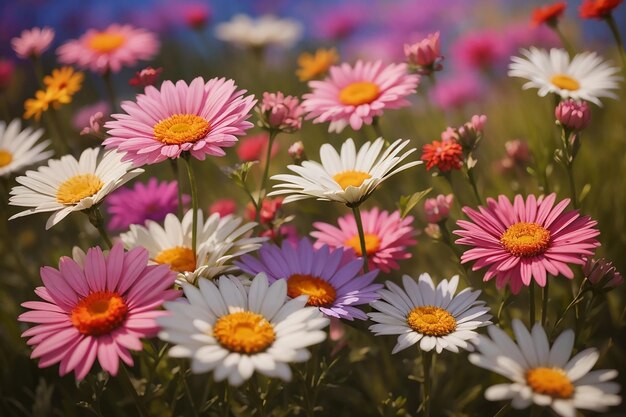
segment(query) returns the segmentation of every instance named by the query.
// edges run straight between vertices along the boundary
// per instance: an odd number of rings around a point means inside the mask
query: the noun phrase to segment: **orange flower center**
[[[417,332],[425,335],[439,337],[447,335],[455,331],[457,324],[456,319],[446,310],[439,307],[431,306],[419,306],[410,311],[407,317],[407,323],[411,328]]]
[[[366,251],[367,255],[371,255],[375,253],[379,250],[380,246],[381,240],[377,234],[364,233]],[[346,246],[352,247],[358,256],[364,256],[361,249],[360,240],[358,234],[345,241],[344,244]]]
[[[358,171],[350,170],[351,171],[346,171],[335,174],[333,178],[342,188],[344,190],[351,186],[357,187],[361,186],[363,182],[367,179],[371,178],[370,174],[362,171]]]
[[[90,294],[86,297],[79,301],[75,308],[71,311],[70,318],[72,325],[77,328],[80,333],[86,335],[97,336],[110,333],[121,325],[124,321],[128,312],[128,308],[123,299],[118,293],[107,291],[98,291]]]
[[[153,131],[155,139],[165,144],[180,144],[184,143],[195,142],[207,136],[210,130],[210,124],[202,117],[192,114],[175,114],[159,122],[154,126]]]
[[[529,387],[535,392],[541,394],[548,395],[554,398],[565,399],[571,398],[575,390],[574,386],[563,370],[558,368],[553,368],[540,367],[531,369],[526,372],[526,381]]]
[[[508,227],[501,237],[500,241],[506,251],[515,256],[520,257],[532,257],[542,254],[548,249],[551,235],[549,230],[536,223],[518,222]]]
[[[196,256],[191,248],[178,246],[173,248],[163,250],[154,257],[153,261],[159,264],[168,264],[171,270],[182,273],[183,272],[193,272],[196,268]]]
[[[343,104],[357,106],[363,104],[369,104],[379,97],[380,93],[380,88],[374,83],[365,81],[363,82],[354,82],[341,89],[339,93],[339,101]]]
[[[310,296],[306,304],[310,306],[323,307],[331,305],[336,300],[336,291],[328,282],[320,278],[309,275],[299,274],[294,274],[288,278],[287,282],[288,286],[288,293],[289,297],[294,298],[303,295]]]
[[[8,165],[12,162],[13,158],[12,153],[9,152],[4,150],[0,150],[0,168],[4,167]]]
[[[126,38],[122,35],[117,33],[99,32],[91,37],[88,42],[88,46],[92,49],[98,52],[103,53],[108,53],[113,51],[119,48],[126,42]]]
[[[580,87],[580,83],[575,79],[567,75],[563,74],[557,74],[551,77],[550,82],[557,87],[565,90],[574,91],[578,90]]]
[[[213,336],[221,346],[233,352],[252,354],[264,351],[274,342],[276,336],[272,324],[265,319],[262,315],[248,311],[233,313],[220,317],[216,322],[213,328]]]
[[[56,197],[58,202],[62,204],[76,204],[83,199],[95,195],[104,186],[104,182],[97,176],[93,174],[79,174],[68,179],[61,183],[57,191]]]

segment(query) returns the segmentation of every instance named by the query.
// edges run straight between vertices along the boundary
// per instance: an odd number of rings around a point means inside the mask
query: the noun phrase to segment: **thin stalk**
[[[565,318],[567,314],[573,307],[578,305],[583,298],[585,291],[586,277],[581,285],[578,292],[574,298],[569,304],[557,320],[553,328],[551,335],[554,335],[559,326]]]
[[[118,374],[123,382],[127,387],[127,389],[131,394],[140,417],[149,417],[149,413],[139,395],[133,385],[129,374],[125,364],[121,362],[120,367],[121,372]]]
[[[101,237],[105,244],[109,249],[113,246],[104,226],[104,221],[101,212],[97,206],[85,211],[88,217],[90,222],[98,231]]]
[[[197,185],[194,173],[191,164],[190,157],[189,153],[186,152],[182,154],[186,162],[187,169],[191,191],[192,205],[193,216],[192,227],[192,251],[196,255],[197,243],[198,203],[198,194]]]
[[[482,199],[478,190],[475,178],[473,173],[473,169],[467,169],[467,175],[475,197],[479,205],[483,204]]]
[[[622,67],[626,72],[626,58],[625,54],[624,47],[617,25],[613,16],[610,13],[605,19],[611,31],[614,38],[619,49],[619,53],[622,63]]]
[[[105,85],[105,89],[110,102],[112,112],[116,112],[118,109],[118,103],[117,98],[113,84],[112,78],[110,70],[107,70],[103,75]]]
[[[354,215],[358,231],[363,262],[363,268],[366,273],[369,272],[369,268],[367,254],[367,250],[364,231],[362,223],[361,214],[358,205],[354,205],[351,207]]]
[[[44,73],[41,58],[36,56],[32,57],[33,66],[35,74],[38,84],[40,88],[45,89],[45,86],[43,82],[44,77]]]
[[[183,215],[182,187],[181,186],[180,175],[178,163],[178,159],[169,159],[171,168],[175,179],[177,183],[177,215],[179,219],[182,219]]]
[[[531,281],[529,288],[529,319],[530,327],[531,327],[535,324],[536,320],[535,301],[535,285],[534,281]]]
[[[267,185],[271,157],[271,153],[274,141],[279,132],[279,131],[274,129],[270,129],[269,133],[269,137],[268,144],[264,166],[263,176],[262,177],[258,194],[258,198],[256,206],[256,213],[255,220],[258,224],[260,220],[260,208],[262,207],[264,198],[266,194],[265,189]]]
[[[187,382],[186,373],[186,366],[183,364],[181,364],[182,380],[183,388],[188,401],[191,407],[193,416],[195,417],[199,417],[199,414],[195,403]]]
[[[422,362],[424,378],[423,389],[423,397],[422,408],[424,417],[430,417],[431,390],[432,384],[431,374],[432,362],[432,352],[428,352],[422,351]]]
[[[570,57],[573,57],[575,54],[570,42],[568,41],[556,23],[554,25],[550,25],[559,38],[564,48],[567,52]]]
[[[54,132],[51,136],[55,139],[57,150],[61,155],[70,153],[70,149],[63,133],[63,129],[61,123],[59,119],[58,114],[54,108],[49,108],[48,110],[49,118],[50,122],[53,127]]]
[[[548,306],[549,294],[549,286],[550,278],[548,275],[545,285],[542,290],[542,298],[541,321],[541,325],[545,328],[546,323]]]
[[[378,138],[384,138],[383,135],[382,130],[380,126],[379,117],[375,116],[373,120],[371,125],[375,133],[377,139]],[[386,139],[385,142],[387,147],[389,145]]]
[[[495,417],[502,417],[508,412],[511,407],[511,405],[510,403],[506,403],[494,416]]]
[[[573,160],[572,162],[568,162],[566,165],[571,196],[573,208],[576,209],[579,207],[577,194],[576,187],[573,170]]]

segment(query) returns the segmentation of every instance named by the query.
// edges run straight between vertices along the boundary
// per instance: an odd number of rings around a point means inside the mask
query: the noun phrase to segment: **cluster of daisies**
[[[254,221],[216,211],[207,216],[198,206],[198,187],[191,161],[223,156],[253,124],[248,120],[258,101],[227,78],[195,78],[191,83],[166,81],[159,86],[149,85],[132,100],[120,102],[121,111],[104,124],[107,134],[100,148],[85,149],[77,159],[69,153],[53,160],[41,130],[21,129],[20,121],[0,124],[0,176],[19,174],[26,167],[47,159],[47,164],[15,178],[18,185],[10,190],[9,204],[27,208],[11,218],[48,212],[47,230],[74,212],[84,212],[107,244],[109,240],[100,207],[104,203],[111,218],[107,228],[121,232],[107,248],[94,247],[60,259],[58,268],[42,267],[42,286],[34,290],[41,300],[26,302],[18,320],[35,324],[23,334],[41,368],[57,364],[61,375],[73,372],[80,381],[98,364],[112,375],[135,362],[131,351],[142,351],[141,339],[157,337],[170,344],[169,356],[189,359],[193,373],[213,372],[214,380],[240,386],[256,372],[290,381],[292,374],[290,364],[309,360],[309,347],[325,341],[328,322],[370,320],[374,335],[398,335],[392,354],[417,345],[422,352],[471,351],[470,362],[512,380],[490,387],[485,394],[490,401],[511,400],[513,407],[549,406],[561,416],[574,417],[578,408],[602,411],[621,402],[613,370],[590,371],[600,356],[595,349],[583,350],[571,358],[575,334],[567,329],[550,344],[546,331],[539,323],[529,330],[518,320],[512,324],[515,341],[495,324],[479,289],[459,288],[459,276],[435,281],[427,274],[385,280],[382,275],[399,270],[417,243],[413,217],[400,212],[362,206],[391,177],[423,163],[443,176],[456,169],[465,169],[473,182],[474,150],[478,145],[487,118],[478,116],[459,128],[445,130],[441,140],[424,146],[421,160],[412,160],[411,140],[386,141],[383,137],[359,145],[347,138],[338,149],[328,142],[320,147],[319,162],[305,159],[302,149],[293,148],[296,163],[286,167],[291,173],[272,175],[273,191],[266,190],[267,167],[259,191],[251,192],[242,167],[234,177],[250,196]],[[457,220],[456,243],[464,247],[461,263],[473,262],[472,270],[484,270],[483,279],[517,294],[530,285],[546,286],[551,277],[575,278],[571,266],[588,263],[598,246],[596,222],[551,195],[488,198],[479,208],[463,207],[467,220]],[[406,47],[408,63],[384,65],[381,61],[334,65],[337,57],[333,50],[303,58],[300,79],[314,78],[302,100],[279,93],[266,93],[256,109],[260,125],[269,132],[267,168],[275,136],[299,130],[303,119],[328,124],[331,132],[375,126],[387,110],[408,107],[423,74],[440,68],[439,33]],[[538,88],[540,97],[553,93],[567,102],[556,109],[558,121],[570,134],[585,128],[583,101],[601,105],[600,98],[615,97],[619,72],[592,52],[571,57],[562,49],[547,51],[532,48],[513,58],[509,75],[529,80],[523,88]],[[151,32],[114,24],[103,31],[92,30],[58,48],[60,61],[109,77],[122,68],[155,56],[159,42]],[[336,224],[315,222],[309,237],[282,239],[282,235],[259,233],[259,228],[272,221],[271,198],[286,204],[308,199],[344,205],[353,212],[338,218]],[[183,195],[177,182],[151,180],[127,188],[123,185],[145,172],[142,166],[186,161],[191,196]],[[256,26],[268,39],[273,36],[271,19],[254,23],[238,16],[231,24],[217,28],[220,37],[240,45],[252,45],[241,28]],[[13,44],[20,56],[38,58],[53,39],[49,31],[38,29],[26,32]],[[444,233],[453,198],[443,195],[425,202],[427,219]],[[80,82],[71,68],[62,76],[71,81],[55,88],[68,96],[78,91]],[[288,43],[300,27],[283,23],[277,43]],[[42,114],[46,109],[29,101],[26,116]],[[602,277],[616,271],[589,267]],[[486,326],[488,336],[477,333]]]

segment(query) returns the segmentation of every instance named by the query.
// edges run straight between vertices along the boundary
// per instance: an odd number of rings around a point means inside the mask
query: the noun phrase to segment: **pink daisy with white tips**
[[[497,287],[501,288],[508,284],[514,294],[518,293],[522,286],[530,286],[533,279],[541,287],[545,287],[548,273],[553,276],[563,275],[571,280],[574,275],[568,264],[585,264],[584,257],[593,255],[596,247],[600,245],[596,238],[600,234],[596,227],[597,223],[588,216],[581,216],[576,210],[564,211],[571,200],[565,199],[555,205],[556,194],[536,198],[533,194],[525,199],[520,195],[516,195],[513,205],[506,196],[500,195],[497,201],[491,198],[487,199],[487,207],[479,207],[478,211],[464,206],[463,211],[472,221],[458,220],[457,225],[461,228],[453,233],[462,237],[456,240],[456,244],[473,246],[462,255],[462,263],[474,261],[473,270],[489,267],[482,280],[488,281],[495,277]]]
[[[222,156],[226,153],[222,148],[234,146],[237,141],[237,136],[242,136],[253,124],[247,121],[250,116],[250,111],[256,102],[252,95],[244,96],[246,90],[239,90],[233,81],[222,78],[214,78],[206,82],[203,78],[197,77],[189,85],[182,80],[177,82],[165,81],[159,89],[149,85],[145,90],[145,94],[139,94],[135,101],[123,101],[121,106],[125,113],[112,115],[114,120],[105,124],[110,137],[102,143],[108,148],[116,148],[122,152],[126,152],[125,160],[132,160],[136,166],[161,162],[169,158],[179,158],[183,152],[188,152],[195,158],[204,160],[207,155]]]
[[[308,114],[306,119],[314,119],[314,123],[330,122],[329,131],[341,132],[348,124],[355,130],[360,130],[363,124],[371,125],[375,116],[381,116],[384,109],[397,109],[411,105],[406,97],[416,92],[419,81],[419,75],[407,73],[407,64],[391,64],[384,67],[381,61],[373,62],[358,61],[354,66],[345,63],[339,66],[330,67],[330,76],[321,81],[310,81],[309,86],[313,92],[304,95],[303,108]]]
[[[176,299],[180,293],[172,289],[176,274],[165,265],[148,266],[148,252],[144,249],[135,249],[125,253],[121,244],[117,244],[107,254],[97,247],[89,249],[84,257],[79,252],[75,258],[62,257],[59,262],[59,270],[47,266],[41,269],[41,276],[44,286],[36,288],[35,292],[43,301],[27,301],[21,305],[30,310],[20,315],[17,320],[37,324],[22,334],[34,348],[30,358],[39,358],[39,368],[47,367],[60,362],[59,374],[64,375],[74,370],[77,381],[84,379],[97,359],[101,367],[112,375],[117,375],[120,359],[130,367],[134,364],[129,350],[142,350],[141,338],[154,337],[160,329],[155,319],[169,313],[159,309],[164,302]]]

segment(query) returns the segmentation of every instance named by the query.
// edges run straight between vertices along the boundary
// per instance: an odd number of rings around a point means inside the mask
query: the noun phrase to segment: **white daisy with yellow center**
[[[4,121],[0,121],[0,177],[7,176],[11,174],[22,170],[23,168],[49,158],[53,155],[52,150],[46,150],[50,142],[47,140],[36,143],[43,135],[43,129],[34,130],[29,127],[21,131],[21,123],[20,119],[15,119],[7,125]]]
[[[30,208],[11,217],[12,219],[41,212],[53,212],[46,224],[46,229],[52,227],[72,212],[86,210],[99,203],[110,193],[133,178],[142,173],[142,169],[133,169],[132,162],[122,162],[123,155],[114,151],[110,151],[100,154],[100,148],[92,148],[84,150],[78,160],[71,155],[66,155],[58,159],[50,160],[47,166],[40,167],[35,171],[27,171],[25,175],[16,178],[17,182],[22,185],[14,187],[11,191],[10,204]]]
[[[549,406],[559,415],[565,417],[575,417],[579,408],[599,412],[606,412],[608,407],[620,404],[619,384],[609,381],[617,377],[617,370],[591,370],[600,356],[595,348],[585,349],[570,359],[575,339],[573,330],[567,330],[560,334],[551,346],[545,331],[540,324],[536,324],[530,333],[521,321],[514,319],[512,325],[516,343],[506,333],[495,325],[488,328],[489,337],[481,335],[476,343],[477,353],[471,354],[469,359],[473,364],[501,375],[513,381],[490,386],[485,392],[485,397],[491,401],[510,400],[513,408],[524,409],[534,404],[541,406]]]
[[[321,342],[327,337],[323,329],[329,322],[316,307],[306,307],[307,295],[287,300],[287,285],[285,280],[278,280],[269,285],[267,277],[261,273],[253,279],[250,287],[245,288],[237,278],[222,276],[217,285],[206,279],[199,279],[199,289],[189,284],[182,284],[187,301],[166,302],[164,307],[172,313],[156,320],[162,328],[159,338],[175,344],[168,352],[171,357],[190,358],[192,373],[214,372],[215,381],[228,380],[229,384],[238,386],[251,377],[255,370],[265,375],[289,381],[292,376],[289,362],[303,362],[311,358],[307,347]]]
[[[215,33],[217,38],[240,47],[257,48],[261,48],[274,45],[289,47],[295,44],[299,39],[303,31],[303,27],[299,22],[292,19],[279,19],[270,15],[265,15],[255,19],[243,14],[237,14],[230,21],[221,23],[216,26]]]
[[[420,349],[424,351],[436,350],[440,354],[444,349],[454,352],[459,352],[459,348],[472,351],[473,347],[471,342],[477,339],[476,329],[490,324],[489,307],[485,306],[485,302],[477,300],[482,291],[473,291],[469,287],[455,295],[459,279],[457,275],[448,280],[443,279],[435,288],[432,278],[427,274],[422,274],[417,282],[407,274],[402,277],[404,289],[390,281],[386,281],[387,288],[380,290],[381,300],[372,302],[371,306],[377,311],[368,314],[372,321],[379,323],[369,327],[376,335],[399,335],[397,343],[392,352],[394,354],[419,342]]]
[[[386,180],[397,173],[422,163],[422,161],[414,161],[401,164],[408,156],[415,152],[415,147],[403,152],[410,141],[399,139],[394,142],[383,151],[385,141],[381,137],[373,142],[366,142],[357,152],[353,139],[347,139],[344,143],[339,154],[330,144],[321,145],[320,154],[321,163],[310,161],[305,161],[300,165],[288,165],[289,169],[298,175],[288,174],[273,175],[272,180],[282,182],[273,186],[275,190],[267,196],[291,194],[284,199],[284,203],[311,198],[328,201],[335,201],[347,204],[360,204]]]
[[[509,69],[508,76],[530,80],[523,85],[523,89],[538,88],[538,96],[545,96],[549,93],[555,93],[564,99],[571,98],[577,100],[585,100],[601,106],[600,98],[606,97],[617,99],[617,95],[612,91],[617,89],[622,78],[618,75],[620,71],[619,68],[613,67],[594,52],[584,52],[575,56],[570,60],[569,54],[563,49],[554,48],[549,51],[532,47],[521,51],[523,57],[513,57]]]
[[[253,222],[244,223],[242,218],[230,215],[222,217],[217,213],[213,214],[205,221],[202,211],[198,210],[197,233],[197,249],[195,254],[192,249],[193,210],[188,210],[180,221],[175,214],[170,213],[166,216],[163,226],[156,222],[151,220],[146,221],[145,226],[139,225],[131,225],[129,231],[119,236],[127,249],[138,247],[143,247],[148,250],[151,261],[156,264],[168,264],[172,270],[178,273],[178,282],[187,282],[195,284],[199,277],[212,278],[220,274],[236,269],[231,262],[234,258],[259,248],[262,242],[268,239],[263,237],[250,237],[251,230],[257,225]]]

